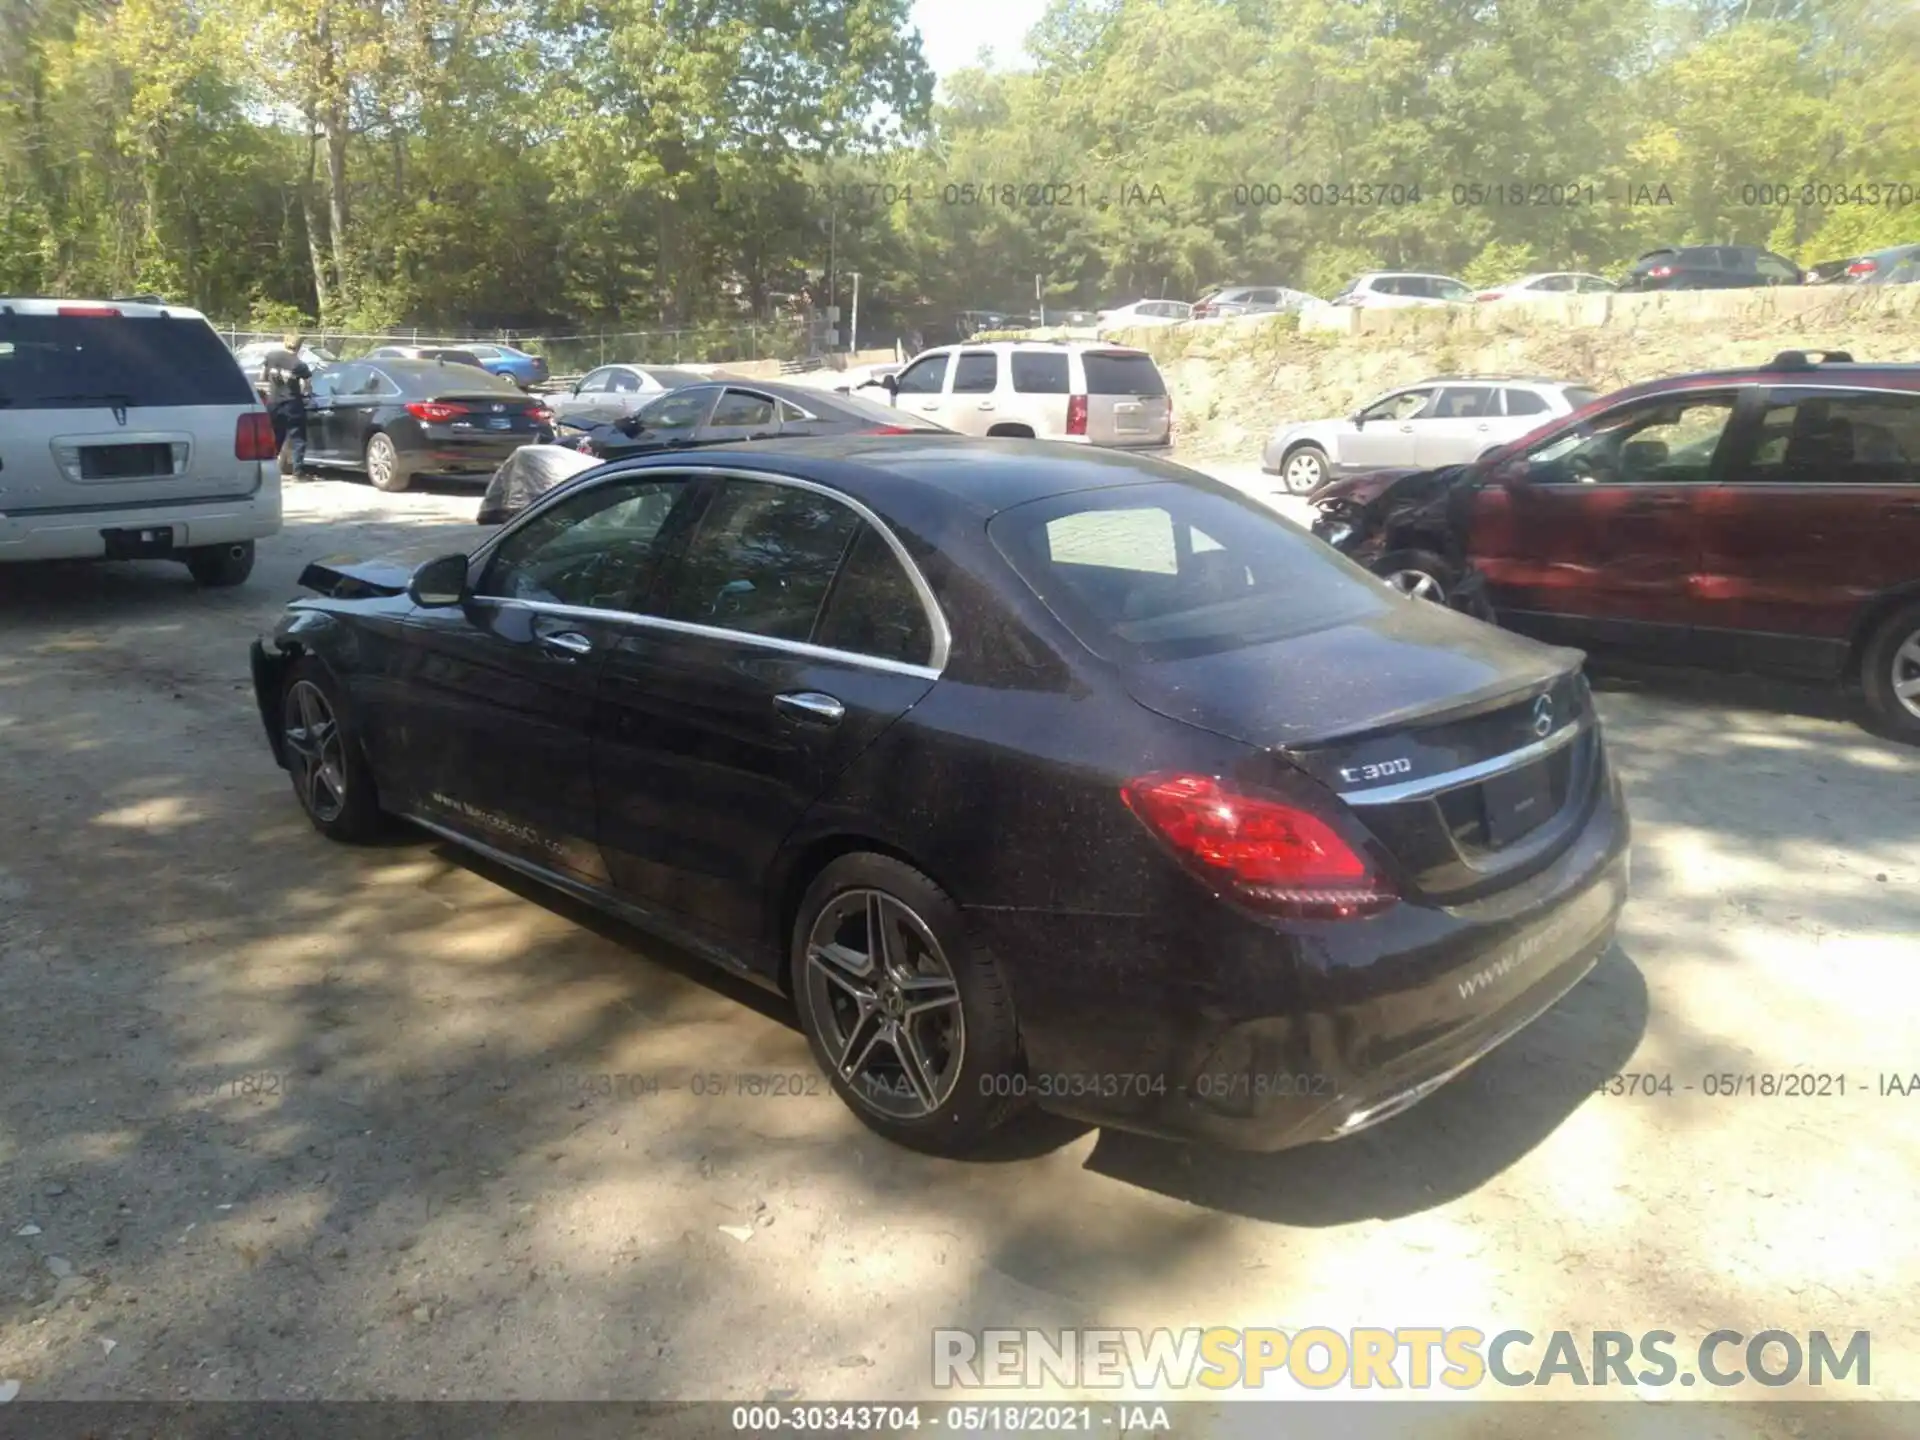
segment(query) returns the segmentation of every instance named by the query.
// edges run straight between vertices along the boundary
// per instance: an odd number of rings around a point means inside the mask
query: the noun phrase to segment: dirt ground
[[[933,1326],[1476,1325],[1488,1330],[1872,1331],[1872,1397],[1920,1398],[1920,1098],[1879,1094],[1879,1076],[1920,1070],[1920,757],[1858,730],[1840,701],[1744,681],[1628,674],[1603,677],[1602,708],[1636,821],[1633,897],[1617,947],[1588,981],[1521,1036],[1413,1111],[1353,1140],[1275,1156],[1241,1156],[1065,1127],[1031,1155],[995,1163],[939,1163],[887,1146],[827,1095],[735,1095],[736,1076],[810,1075],[807,1047],[782,1007],[685,957],[422,837],[356,851],[314,834],[268,755],[248,683],[246,643],[270,624],[307,558],[415,540],[437,529],[461,549],[472,492],[381,495],[360,483],[290,485],[287,524],[244,589],[200,593],[177,566],[134,565],[0,570],[0,1377],[26,1398],[804,1398],[925,1396]],[[1845,1076],[1844,1097],[1706,1097],[1704,1075],[1788,1071]],[[1624,1070],[1671,1075],[1673,1094],[1597,1095],[1602,1080]]]

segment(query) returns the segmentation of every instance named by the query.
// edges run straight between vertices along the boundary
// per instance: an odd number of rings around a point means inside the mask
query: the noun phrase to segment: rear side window
[[[1011,357],[1011,371],[1014,391],[1021,393],[1066,394],[1070,392],[1070,370],[1068,358],[1065,354],[1050,354],[1026,352],[1014,352]]]
[[[1081,357],[1087,380],[1088,394],[1161,397],[1167,393],[1164,382],[1151,357],[1143,353],[1107,352],[1088,352]]]
[[[1829,395],[1788,393],[1764,412],[1753,457],[1739,478],[1752,482],[1913,485],[1920,482],[1920,395],[1890,394]]]
[[[1565,387],[1562,392],[1569,406],[1575,409],[1581,408],[1598,399],[1600,393],[1587,387]]]
[[[1531,391],[1516,389],[1509,389],[1505,392],[1505,413],[1511,417],[1546,413],[1549,408],[1544,398]]]
[[[951,389],[953,393],[991,394],[998,386],[998,357],[992,351],[962,352],[957,359]]]
[[[252,406],[258,400],[234,356],[204,320],[0,313],[0,403],[23,409],[94,409],[106,407]]]
[[[932,657],[933,634],[926,609],[896,554],[876,530],[863,522],[830,593],[813,639],[816,644],[857,654],[920,665],[928,664]]]
[[[1382,612],[1391,598],[1359,567],[1258,504],[1174,481],[1075,493],[1012,507],[989,522],[988,534],[1018,575],[1092,652],[1119,663],[1154,662],[1236,649],[1304,634]]]

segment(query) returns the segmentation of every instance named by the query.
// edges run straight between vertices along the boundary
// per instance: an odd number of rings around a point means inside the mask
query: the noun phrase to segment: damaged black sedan
[[[819,1067],[861,1121],[901,1144],[966,1153],[1034,1106],[1125,1129],[1266,1150],[1350,1135],[1408,1107],[1552,1007],[1607,950],[1627,893],[1628,819],[1575,651],[1543,646],[1398,594],[1234,488],[1155,459],[1039,442],[914,435],[769,442],[612,463],[565,483],[468,552],[317,566],[251,664],[266,740],[317,831],[353,843],[398,818],[655,932],[791,1000]]]

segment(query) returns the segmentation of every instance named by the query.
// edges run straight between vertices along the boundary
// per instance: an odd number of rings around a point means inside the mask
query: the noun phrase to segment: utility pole
[[[1045,310],[1042,286],[1042,278],[1041,274],[1035,274],[1035,295],[1038,306],[1038,323],[1043,329],[1045,325]]]
[[[847,348],[850,355],[857,352],[857,334],[860,285],[860,271],[850,272],[853,284],[848,344]]]

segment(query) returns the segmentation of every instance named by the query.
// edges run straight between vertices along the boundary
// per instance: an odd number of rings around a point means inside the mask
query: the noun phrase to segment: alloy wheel
[[[1317,456],[1303,452],[1292,455],[1284,462],[1283,477],[1290,492],[1296,494],[1305,494],[1317,487],[1322,478],[1322,466]]]
[[[1893,694],[1898,703],[1914,718],[1920,719],[1920,630],[1915,630],[1894,652],[1891,663],[1892,668],[1891,681]]]
[[[1443,603],[1445,599],[1444,588],[1435,577],[1425,572],[1416,570],[1397,570],[1384,577],[1389,585],[1403,594],[1437,603]]]
[[[288,689],[284,710],[283,739],[295,785],[304,806],[314,818],[324,824],[337,820],[345,809],[347,797],[346,767],[342,733],[325,694],[311,681],[299,680]]]
[[[366,458],[369,478],[377,488],[386,488],[392,478],[395,461],[395,455],[391,443],[384,436],[376,435],[369,441]]]
[[[807,996],[822,1042],[843,1083],[862,1104],[891,1119],[917,1120],[937,1112],[952,1097],[965,1057],[965,1027],[958,985],[947,959],[927,923],[903,901],[878,889],[853,889],[835,896],[814,921],[805,946]]]

